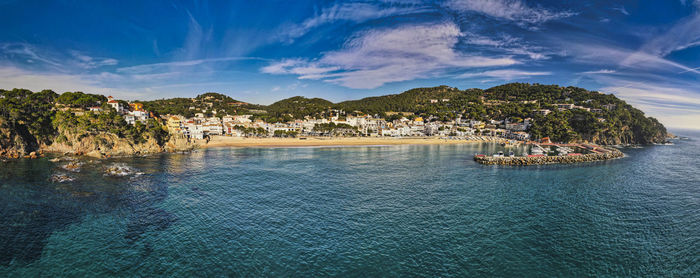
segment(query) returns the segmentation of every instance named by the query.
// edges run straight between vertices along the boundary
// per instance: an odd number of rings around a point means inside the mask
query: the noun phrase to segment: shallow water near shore
[[[305,148],[211,148],[192,153],[86,161],[79,172],[67,172],[47,159],[14,161],[0,164],[0,277],[69,276],[329,276],[499,276],[532,277],[571,276],[658,276],[690,277],[700,273],[700,149],[699,134],[678,133],[691,139],[675,141],[675,145],[623,149],[626,158],[581,164],[513,167],[479,165],[472,160],[473,153],[491,153],[502,148],[495,144],[368,146]],[[125,176],[106,176],[103,171],[111,165],[127,165],[134,171]],[[69,174],[74,181],[50,182],[53,174]]]

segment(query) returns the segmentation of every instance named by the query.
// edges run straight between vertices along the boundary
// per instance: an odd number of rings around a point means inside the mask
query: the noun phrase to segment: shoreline
[[[377,146],[400,145],[429,145],[479,143],[486,143],[491,142],[498,143],[503,142],[508,140],[501,138],[484,136],[487,140],[451,139],[435,137],[335,137],[305,137],[305,139],[297,138],[252,138],[238,137],[214,136],[208,143],[200,144],[199,148],[203,149],[221,147],[302,147],[325,146]]]

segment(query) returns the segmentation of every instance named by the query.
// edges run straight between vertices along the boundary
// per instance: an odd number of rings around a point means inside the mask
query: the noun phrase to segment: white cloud
[[[683,88],[637,82],[629,82],[625,85],[624,82],[617,82],[624,84],[601,88],[600,92],[612,93],[628,102],[634,106],[643,110],[649,116],[657,117],[661,122],[670,127],[679,128],[683,128],[698,129],[700,121],[700,100],[697,96],[697,92]]]
[[[439,23],[400,26],[402,27],[367,31],[357,34],[347,41],[342,49],[325,53],[317,60],[286,59],[269,65],[260,70],[265,73],[276,74],[298,74],[300,79],[320,79],[349,88],[364,89],[376,88],[386,83],[424,78],[435,76],[446,69],[487,67],[513,65],[519,62],[510,57],[500,57],[496,58],[466,55],[458,52],[454,49],[459,39],[463,35],[453,22]]]
[[[70,53],[73,57],[75,61],[74,63],[79,67],[85,69],[92,69],[105,66],[113,66],[118,64],[118,60],[111,58],[92,57],[81,53],[77,51],[70,51]]]
[[[0,52],[4,57],[0,56],[0,58],[4,58],[8,60],[23,60],[32,63],[39,62],[57,69],[62,68],[62,64],[57,61],[42,54],[40,56],[38,49],[32,45],[24,43],[0,43]]]
[[[583,43],[576,41],[563,40],[563,47],[572,54],[572,58],[583,63],[607,66],[619,66],[634,70],[663,70],[676,73],[680,70],[700,74],[700,71],[670,60],[649,53],[610,45],[591,43]]]
[[[526,56],[533,60],[537,60],[548,59],[550,54],[545,51],[540,47],[536,47],[528,45],[520,39],[507,34],[503,34],[498,36],[488,37],[473,33],[465,33],[463,41],[468,44],[478,46],[483,46],[488,47],[492,50],[500,50],[506,53],[514,55],[521,55]]]
[[[106,87],[101,85],[103,81],[116,79],[121,77],[109,73],[80,75],[78,74],[52,73],[42,73],[32,72],[13,67],[0,67],[0,83],[5,89],[18,88],[23,88],[35,91],[50,89],[58,93],[70,91],[80,91],[93,93],[108,94],[124,97],[135,97],[141,94],[128,89],[123,89]]]
[[[616,73],[616,71],[615,70],[605,69],[600,69],[602,70],[591,71],[581,72],[584,74],[609,74]]]
[[[700,13],[696,13],[681,20],[668,30],[643,45],[641,50],[648,53],[662,57],[663,57],[673,52],[683,50],[688,48],[700,46]]]
[[[339,67],[322,67],[317,64],[308,62],[300,59],[286,59],[271,64],[262,68],[261,67],[261,72],[271,74],[290,74],[299,75],[301,79],[319,79],[321,75],[331,72],[339,70]]]
[[[619,6],[621,7],[616,7],[611,9],[616,10],[625,15],[630,15],[629,13],[624,6]]]
[[[494,79],[506,80],[510,80],[530,77],[535,76],[540,76],[551,75],[551,72],[534,72],[518,70],[510,69],[505,69],[501,70],[494,70],[481,72],[460,74],[457,78],[465,78],[486,77]]]
[[[161,71],[168,71],[174,68],[183,67],[187,67],[196,66],[209,63],[215,63],[236,61],[247,60],[264,60],[256,57],[223,57],[221,58],[195,59],[191,60],[177,61],[160,63],[146,64],[126,67],[118,68],[117,72],[123,73],[134,74],[140,74],[151,73]]]
[[[542,8],[532,8],[528,6],[523,1],[517,0],[451,0],[446,2],[445,6],[451,9],[462,12],[478,12],[492,17],[509,20],[523,24],[537,24],[553,20],[569,17],[577,14],[569,11],[563,11],[557,12]]]
[[[370,20],[396,15],[411,14],[427,11],[426,7],[411,5],[404,5],[408,3],[399,4],[386,2],[392,5],[388,6],[357,2],[349,3],[337,3],[332,6],[323,9],[319,14],[307,19],[301,23],[288,26],[284,28],[282,40],[290,42],[297,38],[302,36],[311,30],[322,25],[340,21],[349,21],[357,23],[364,22]]]
[[[75,50],[69,50],[68,53],[57,53],[51,50],[38,48],[34,45],[25,43],[0,43],[0,62],[4,62],[10,64],[23,64],[27,63],[43,69],[48,69],[59,72],[66,73],[77,70],[87,70],[94,69],[106,66],[113,66],[118,64],[118,60],[112,58],[96,57],[92,57]]]

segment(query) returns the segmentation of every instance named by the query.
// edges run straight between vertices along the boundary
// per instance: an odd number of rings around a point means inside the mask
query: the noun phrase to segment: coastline
[[[442,144],[459,144],[472,143],[495,142],[503,142],[508,140],[501,138],[483,136],[488,140],[451,139],[435,137],[329,137],[305,137],[305,139],[295,138],[249,138],[241,137],[213,136],[209,142],[204,144],[199,144],[199,148],[230,147],[294,147],[317,146],[366,146],[389,145],[419,145]]]

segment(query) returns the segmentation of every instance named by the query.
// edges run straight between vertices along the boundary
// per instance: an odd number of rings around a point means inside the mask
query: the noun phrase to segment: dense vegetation
[[[562,142],[586,140],[603,144],[636,143],[645,144],[664,141],[667,134],[665,127],[654,118],[645,116],[643,112],[635,108],[611,94],[604,94],[575,87],[561,87],[554,85],[547,85],[520,83],[512,83],[491,88],[486,90],[484,96],[486,100],[509,100],[509,104],[502,104],[488,108],[487,111],[492,111],[490,115],[498,115],[495,119],[520,118],[529,115],[533,117],[532,126],[529,131],[534,138],[550,137],[553,141]],[[556,111],[555,103],[566,103],[593,109],[600,109],[602,112],[592,112],[581,109],[574,109],[562,111]],[[548,109],[555,111],[545,116],[533,115],[530,109]]]
[[[197,113],[202,113],[208,117],[216,116],[233,115],[250,114],[255,112],[261,108],[261,106],[244,103],[222,94],[209,92],[198,96],[194,98],[180,98],[162,99],[150,101],[142,101],[146,110],[153,112],[158,115],[164,115],[168,114],[177,115],[182,115],[186,117],[192,117]]]
[[[57,138],[57,142],[70,144],[69,136],[74,136],[79,140],[84,137],[106,133],[114,134],[120,138],[127,138],[132,142],[138,144],[146,142],[147,138],[154,138],[159,145],[164,144],[168,139],[168,133],[158,121],[154,119],[150,119],[144,124],[138,121],[133,125],[127,124],[122,116],[118,114],[113,110],[102,113],[96,113],[88,112],[78,116],[73,113],[62,111],[57,112],[52,123],[58,130],[63,131]]]
[[[69,137],[77,138],[104,133],[114,134],[121,138],[126,138],[135,143],[143,143],[148,138],[154,138],[158,144],[162,145],[168,138],[168,133],[157,120],[151,119],[145,124],[138,122],[134,125],[127,124],[122,116],[117,114],[110,106],[106,105],[107,98],[101,95],[87,94],[80,92],[69,92],[59,95],[50,90],[35,92],[23,89],[0,90],[0,149],[21,148],[24,153],[38,150],[41,145],[49,145],[55,142],[71,144]],[[105,111],[101,113],[96,113],[84,111],[86,107],[101,106]]]
[[[107,102],[107,98],[102,95],[90,94],[86,94],[82,92],[65,92],[56,98],[56,103],[64,105],[68,107],[77,108],[82,108],[84,109],[89,107],[98,106]]]
[[[268,122],[286,122],[295,119],[301,119],[307,116],[316,117],[320,117],[326,114],[333,105],[333,102],[318,98],[313,98],[309,99],[301,96],[294,97],[278,101],[264,108],[268,113],[260,117]]]
[[[8,91],[4,90],[0,90],[0,127],[8,132],[0,132],[0,148],[10,148],[16,139],[12,137],[18,136],[26,144],[25,148],[31,150],[36,150],[40,144],[50,144],[55,136],[56,131],[52,123],[54,101],[58,96],[54,91],[46,90],[35,93],[31,91],[23,89],[15,89]]]
[[[389,120],[405,117],[411,119],[419,116],[431,121],[448,121],[462,115],[463,119],[520,122],[531,117],[531,125],[528,131],[535,139],[548,136],[556,142],[587,141],[605,144],[636,143],[646,144],[663,141],[667,133],[663,125],[653,118],[646,117],[644,113],[612,95],[608,95],[575,87],[520,83],[510,83],[484,90],[478,89],[461,90],[446,86],[412,89],[402,93],[334,103],[318,98],[293,97],[276,102],[268,106],[248,104],[219,93],[206,93],[193,98],[174,98],[142,102],[146,110],[153,112],[157,115],[176,114],[191,118],[196,113],[213,116],[252,114],[254,119],[262,119],[268,122],[285,122],[296,119],[354,115],[368,115],[379,116]],[[104,96],[79,92],[67,92],[59,95],[49,90],[38,92],[20,89],[7,90],[0,90],[0,127],[5,131],[0,134],[0,147],[6,148],[19,138],[28,143],[26,148],[35,149],[42,144],[50,144],[55,140],[66,140],[66,134],[58,134],[64,131],[86,136],[90,134],[109,133],[141,143],[147,138],[155,138],[160,144],[169,137],[158,121],[152,120],[145,124],[127,125],[123,118],[109,107]],[[318,133],[354,132],[346,126],[317,126]],[[93,106],[101,106],[106,112],[96,114],[86,112],[79,116],[71,112],[80,111]],[[576,109],[558,111],[554,104],[568,103],[592,110]],[[260,130],[242,128],[247,135],[262,135]],[[540,109],[553,111],[545,116],[533,112]],[[276,136],[294,136],[280,133]]]
[[[400,94],[371,97],[334,104],[322,99],[308,99],[298,97],[287,99],[266,107],[269,117],[265,119],[272,122],[303,118],[305,116],[317,117],[330,109],[341,110],[353,115],[375,115],[391,120],[406,116],[410,118],[417,116],[445,121],[453,119],[460,115],[468,119],[485,121],[490,120],[516,122],[521,122],[526,118],[532,118],[530,132],[533,138],[549,137],[553,140],[559,142],[579,141],[583,140],[605,144],[634,143],[643,144],[664,141],[667,131],[656,119],[646,117],[644,113],[612,95],[604,94],[575,87],[521,83],[510,83],[485,90],[477,89],[460,90],[446,86],[412,89]],[[600,108],[600,112],[592,112],[581,109],[558,111],[554,104],[567,103],[595,110]],[[539,109],[547,109],[553,112],[544,117],[533,112]]]

